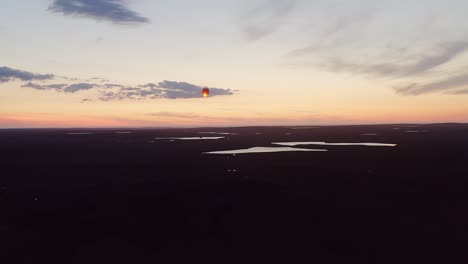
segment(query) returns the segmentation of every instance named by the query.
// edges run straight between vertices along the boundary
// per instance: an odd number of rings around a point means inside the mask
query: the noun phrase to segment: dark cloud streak
[[[93,88],[99,85],[87,83],[77,83],[79,84],[74,84],[70,85],[62,90],[67,93],[74,93],[83,90],[88,90]]]
[[[63,89],[63,88],[68,85],[64,84],[55,84],[45,85],[35,84],[31,82],[29,82],[23,85],[22,86],[22,87],[35,89],[38,90],[55,90],[59,91]]]
[[[0,83],[7,82],[15,79],[23,81],[44,80],[54,79],[54,75],[50,74],[37,74],[25,71],[18,70],[9,68],[7,67],[0,67]]]
[[[98,86],[97,84],[84,83],[70,84],[72,85],[62,84],[50,84],[46,85],[31,83],[33,82],[29,82],[21,86],[23,87],[30,88],[38,90],[54,90],[60,92],[70,93],[74,93],[83,90],[88,90]]]
[[[48,9],[49,11],[59,13],[66,15],[85,17],[91,18],[97,20],[103,20],[117,24],[137,24],[148,23],[150,22],[148,18],[144,17],[128,8],[123,0],[54,0]]]

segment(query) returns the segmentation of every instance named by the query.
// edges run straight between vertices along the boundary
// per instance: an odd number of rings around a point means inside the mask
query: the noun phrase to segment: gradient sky
[[[468,28],[468,1],[442,0],[371,0],[156,0],[2,0],[0,4],[0,128],[25,127],[212,126],[395,123],[468,122]],[[213,97],[205,99],[200,97],[203,86],[211,87]]]

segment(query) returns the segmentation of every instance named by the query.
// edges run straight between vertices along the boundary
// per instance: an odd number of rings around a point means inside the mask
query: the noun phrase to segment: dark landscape
[[[379,263],[421,263],[428,260],[440,263],[465,262],[468,220],[468,124],[398,125],[285,127],[196,128],[190,129],[0,129],[0,203],[1,207],[0,232],[3,263],[205,263],[208,259],[222,263],[266,263],[275,261],[285,263],[336,263],[354,262]],[[304,141],[339,143],[372,142],[398,144],[394,147],[298,145],[294,147],[305,149],[327,149],[327,152],[297,152],[214,155],[205,152],[261,147],[281,147],[271,142],[299,142]],[[163,139],[169,137],[202,137],[220,136],[225,138],[213,140],[193,140]]]

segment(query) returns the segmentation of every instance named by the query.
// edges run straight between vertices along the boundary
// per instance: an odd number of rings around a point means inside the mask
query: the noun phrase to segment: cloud
[[[396,78],[407,80],[408,84],[398,86],[393,88],[399,95],[421,95],[436,92],[444,92],[461,95],[466,93],[464,90],[456,91],[452,91],[453,89],[464,88],[468,85],[468,75],[463,75],[454,76],[436,81],[424,83],[425,82],[411,82],[409,78],[414,78],[422,76],[429,77],[434,80],[439,75],[445,73],[433,71],[443,65],[450,63],[468,50],[468,41],[453,41],[434,45],[434,48],[424,51],[423,55],[409,54],[399,55],[395,54],[392,62],[369,63],[363,62],[351,62],[336,58],[328,58],[327,60],[317,63],[310,61],[305,61],[301,63],[291,63],[285,65],[291,67],[321,67],[329,71],[339,73],[346,72],[374,77],[384,77],[392,80]],[[366,60],[372,60],[367,57]]]
[[[199,98],[203,87],[185,82],[168,81],[167,80],[157,83],[149,83],[135,87],[120,87],[119,92],[108,91],[102,92],[100,100],[105,101],[120,100],[131,99],[135,100],[164,98],[169,99],[178,99]],[[209,88],[211,96],[233,95],[235,93],[231,89],[213,88]]]
[[[117,88],[115,87],[119,88],[123,88],[126,86],[118,84],[112,84],[109,83],[102,85],[106,88]]]
[[[15,79],[23,81],[44,80],[54,79],[54,75],[50,74],[37,74],[25,71],[18,70],[9,68],[7,67],[0,67],[0,83],[7,82]]]
[[[389,88],[401,85],[394,89],[400,94],[422,94],[439,91],[444,94],[457,88],[443,88],[438,85],[451,85],[457,78],[447,78],[455,73],[461,73],[467,65],[463,62],[467,54],[468,44],[466,16],[461,12],[453,11],[461,6],[466,7],[465,2],[449,1],[444,4],[438,1],[425,1],[425,8],[421,10],[419,1],[410,2],[401,0],[387,2],[367,0],[356,1],[326,0],[301,1],[301,9],[298,8],[293,21],[287,25],[291,30],[289,43],[298,42],[294,48],[285,50],[282,65],[292,68],[312,68],[333,73],[349,73],[372,78],[381,78],[388,83]],[[462,92],[449,92],[453,94],[465,94]]]
[[[161,91],[162,91],[166,98],[172,99],[181,98],[189,98],[200,97],[201,90],[204,88],[199,86],[184,82],[180,82],[170,81],[165,80],[165,81],[158,83],[157,87],[159,87]]]
[[[185,119],[198,118],[202,116],[191,113],[175,112],[158,112],[156,113],[151,113],[147,114],[148,116],[163,117],[180,118]]]
[[[139,87],[132,87],[121,85],[112,84],[111,86],[107,85],[107,89],[115,89],[112,91],[101,91],[100,95],[99,100],[104,101],[130,100],[154,99],[161,98],[159,90],[153,89],[147,89]],[[116,87],[119,90],[115,90]]]
[[[426,72],[444,64],[452,60],[464,52],[468,49],[468,42],[459,41],[461,42],[450,42],[438,44],[436,49],[432,51],[428,51],[426,55],[420,57],[414,61],[408,62],[404,60],[400,62],[392,63],[365,64],[344,62],[344,61],[337,59],[331,59],[323,65],[331,71],[342,72],[344,71],[357,73],[375,75],[389,77],[399,77],[417,75]]]
[[[62,89],[68,85],[64,84],[49,84],[51,85],[46,85],[46,87],[53,89]]]
[[[150,22],[148,18],[144,17],[128,8],[124,0],[54,0],[47,10],[58,13],[63,13],[64,15],[68,15],[91,18],[97,20],[102,20],[117,24],[135,24],[148,23]]]
[[[344,14],[340,14],[337,16],[330,15],[326,18],[328,22],[324,29],[320,32],[313,34],[315,40],[311,41],[313,43],[304,47],[292,50],[288,55],[295,57],[307,55],[335,47],[343,46],[343,37],[345,36],[349,42],[349,38],[357,37],[358,33],[353,31],[359,31],[367,24],[369,24],[375,15],[375,10],[372,8],[364,8],[361,10],[352,10],[354,11],[347,10]]]
[[[76,82],[74,83],[51,83],[46,81],[56,77],[51,74],[36,74],[24,71],[16,70],[5,67],[0,67],[0,83],[9,81],[15,79],[26,81],[21,87],[29,88],[37,90],[49,91],[50,90],[65,93],[75,93],[88,90],[96,90],[99,95],[99,100],[104,101],[127,100],[155,99],[162,98],[168,99],[199,98],[204,87],[184,82],[169,81],[167,80],[157,83],[150,83],[133,86],[111,83],[103,83],[107,79],[97,78],[83,79],[63,77],[57,77],[67,82]],[[218,96],[233,95],[236,91],[228,89],[210,87],[210,96]],[[39,83],[32,82],[35,80],[43,81]]]
[[[98,86],[96,84],[82,83],[73,84],[69,85],[65,84],[47,84],[49,85],[41,84],[37,84],[30,82],[27,83],[21,86],[23,87],[30,88],[38,90],[53,90],[61,92],[70,93],[74,93],[83,90],[88,90]]]
[[[93,88],[99,85],[87,83],[77,83],[79,84],[74,84],[70,85],[62,90],[67,93],[74,93],[83,90],[88,90]]]
[[[156,88],[157,86],[158,85],[153,83],[150,83],[143,85],[140,87],[151,88]]]
[[[407,95],[418,95],[436,92],[442,91],[446,91],[447,93],[454,94],[466,94],[467,90],[458,90],[468,87],[468,74],[464,74],[455,76],[438,81],[422,84],[414,83],[407,85],[394,88],[398,94]]]
[[[242,19],[243,23],[242,30],[245,36],[248,40],[253,41],[258,40],[272,33],[279,27],[280,27],[283,21],[287,16],[294,8],[296,4],[297,0],[268,0],[259,5],[246,14]]]
[[[22,87],[31,88],[38,90],[55,90],[59,91],[63,89],[63,88],[67,86],[66,84],[53,84],[47,85],[35,84],[31,82],[29,82],[23,85],[22,86]]]
[[[196,98],[200,97],[200,94],[203,87],[184,82],[179,82],[169,81],[165,80],[165,81],[158,83],[158,87],[162,90],[165,98],[173,99],[180,98]],[[232,95],[234,94],[232,90],[219,88],[210,87],[210,96],[215,96]]]
[[[468,95],[468,89],[463,89],[465,90],[458,90],[446,92],[449,94],[458,95]]]
[[[151,83],[146,84],[135,87],[116,84],[83,83],[69,84],[38,84],[29,82],[21,86],[38,90],[53,90],[58,92],[73,93],[86,90],[97,89],[99,93],[99,100],[104,101],[132,100],[155,99],[176,99],[201,98],[201,92],[204,87],[195,85],[185,82],[166,81],[157,84]],[[218,96],[233,95],[234,91],[230,89],[214,88],[210,88],[210,96]],[[83,102],[92,100],[88,98]]]
[[[96,77],[91,78],[87,79],[88,82],[93,82],[98,81],[102,83],[110,82],[109,81],[109,80],[102,78]]]

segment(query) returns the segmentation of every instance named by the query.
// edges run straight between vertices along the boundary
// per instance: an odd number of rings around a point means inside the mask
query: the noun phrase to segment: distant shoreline
[[[446,123],[398,123],[356,124],[345,124],[323,125],[276,125],[266,126],[268,125],[258,126],[253,125],[251,126],[197,126],[183,127],[185,126],[177,127],[41,127],[37,128],[33,127],[21,128],[23,127],[13,128],[0,128],[0,130],[78,130],[119,130],[123,129],[128,130],[152,130],[181,129],[215,129],[230,128],[228,129],[237,128],[292,128],[333,127],[345,127],[368,126],[420,126],[443,125],[468,125],[468,123],[461,123],[450,122]]]

